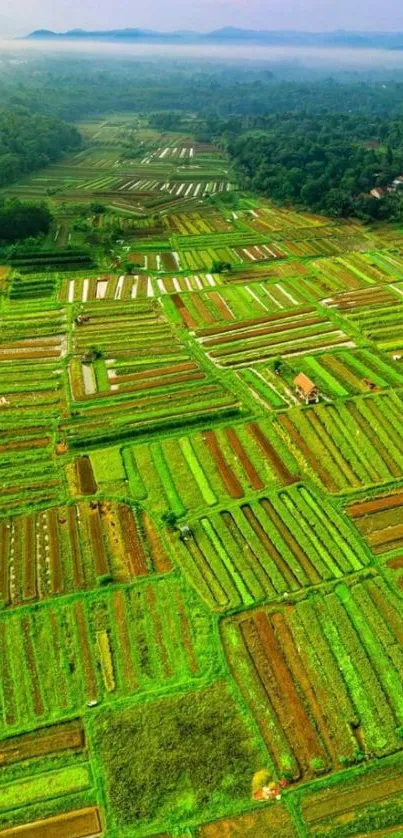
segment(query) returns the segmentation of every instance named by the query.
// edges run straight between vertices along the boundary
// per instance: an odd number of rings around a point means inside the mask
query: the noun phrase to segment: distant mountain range
[[[32,40],[82,40],[124,42],[198,44],[224,43],[228,44],[245,43],[258,45],[279,46],[328,47],[403,49],[403,33],[371,32],[353,32],[341,30],[332,32],[316,33],[293,31],[258,31],[227,27],[207,33],[201,33],[190,31],[158,32],[151,30],[131,28],[99,31],[91,31],[76,29],[61,33],[43,29],[32,32],[26,38]]]

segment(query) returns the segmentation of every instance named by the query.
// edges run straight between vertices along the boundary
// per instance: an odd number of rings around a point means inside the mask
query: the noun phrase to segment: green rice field
[[[118,114],[80,122],[84,149],[10,186],[7,195],[49,200],[55,218],[42,250],[17,252],[0,272],[0,838],[146,838],[355,838],[403,835],[403,240],[399,229],[310,215],[240,192],[226,155],[214,145],[197,142],[191,133],[158,132],[137,114]],[[136,157],[127,156],[127,137],[140,143]]]

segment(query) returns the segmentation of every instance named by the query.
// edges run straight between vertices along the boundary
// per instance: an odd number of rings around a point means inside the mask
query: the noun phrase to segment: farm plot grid
[[[15,185],[7,194],[43,198],[46,189],[57,216],[42,251],[29,250],[0,268],[0,838],[174,838],[317,838],[387,838],[403,830],[403,372],[401,232],[396,228],[372,227],[277,207],[238,190],[228,159],[214,145],[198,143],[190,131],[164,132],[151,128],[145,115],[117,114],[82,122],[86,148]],[[128,156],[128,139],[139,145],[137,157]]]
[[[204,416],[212,418],[227,414],[237,414],[241,408],[237,394],[228,390],[208,367],[194,359],[157,304],[140,302],[130,305],[111,304],[106,308],[89,304],[81,309],[72,329],[72,349],[74,353],[68,369],[71,397],[70,420],[60,425],[60,432],[67,444],[77,445],[121,437],[128,433],[140,432],[151,425],[156,428],[168,423],[180,424],[199,420]]]

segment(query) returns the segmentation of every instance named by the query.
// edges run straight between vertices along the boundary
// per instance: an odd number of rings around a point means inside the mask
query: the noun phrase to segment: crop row
[[[70,420],[61,422],[59,430],[62,436],[71,447],[79,448],[111,441],[128,439],[149,432],[180,428],[184,426],[214,421],[218,419],[238,417],[241,408],[236,397],[219,384],[207,383],[195,389],[191,386],[182,385],[180,389],[173,392],[168,399],[162,391],[159,395],[149,394],[143,397],[131,395],[125,400],[112,399],[107,403],[103,400],[89,404],[74,411],[74,415]]]
[[[278,422],[275,426],[282,439],[286,439],[292,451],[298,448],[308,468],[313,471],[328,490],[334,492],[386,482],[401,477],[403,469],[403,438],[401,428],[401,401],[396,391],[380,394],[370,395],[341,403],[317,405],[303,410],[295,408],[285,413],[278,414]]]
[[[155,296],[154,288],[150,277],[141,275],[114,276],[106,275],[96,277],[65,280],[60,287],[59,299],[65,303],[83,302],[84,303],[99,300],[112,301],[138,299]]]
[[[66,329],[66,318],[65,311],[61,308],[40,300],[37,305],[33,302],[19,306],[15,300],[11,308],[2,314],[1,323],[1,339],[0,348],[6,343],[14,341],[22,341],[26,339],[33,339],[34,337],[51,338],[52,340]]]
[[[382,305],[364,308],[358,312],[349,315],[349,320],[361,330],[366,337],[375,342],[379,348],[390,351],[403,350],[402,330],[403,320],[403,300],[395,302],[396,297],[394,300]]]
[[[260,810],[255,810],[239,816],[230,817],[200,826],[196,834],[197,838],[234,838],[265,838],[265,836],[272,836],[276,838],[289,838],[294,835],[291,817],[284,805],[278,802],[274,806],[264,807]]]
[[[398,301],[392,286],[386,285],[380,286],[372,286],[352,291],[345,291],[323,301],[327,306],[335,308],[342,314],[347,314],[386,304],[392,304]]]
[[[216,610],[224,610],[246,606],[269,599],[276,600],[282,595],[319,585],[323,582],[338,579],[360,570],[368,564],[368,556],[354,530],[330,504],[319,500],[313,493],[301,485],[230,509],[210,514],[191,523],[192,537],[176,544],[176,538],[171,539],[182,569],[208,604]]]
[[[194,212],[190,212],[186,214],[172,214],[163,219],[164,224],[171,232],[176,233],[184,237],[215,233],[221,233],[233,230],[232,224],[220,215],[210,211],[209,213]]]
[[[335,326],[327,317],[319,315],[315,310],[304,307],[291,312],[285,312],[242,321],[224,326],[198,330],[197,336],[203,348],[217,365],[234,367],[280,355],[287,357],[304,352],[317,351],[339,345],[350,346],[354,344],[343,331]]]
[[[15,415],[8,415],[8,422],[4,416],[0,424],[1,440],[0,450],[2,459],[2,467],[0,473],[0,503],[2,515],[18,510],[27,505],[34,503],[57,503],[62,491],[62,483],[60,470],[52,455],[55,442],[55,429],[45,412],[40,418],[36,418],[28,426],[21,418],[17,425]]]
[[[378,554],[403,548],[403,495],[400,491],[395,493],[376,497],[369,501],[356,502],[347,507],[347,512],[373,551]]]
[[[102,829],[100,814],[97,808],[91,807],[72,811],[52,817],[30,822],[25,825],[21,825],[0,831],[1,838],[54,838],[57,834],[57,838],[88,838],[89,835],[93,838],[101,835]]]
[[[402,748],[400,734],[403,717],[403,657],[400,603],[378,578],[348,587],[344,582],[335,587],[335,591],[324,596],[318,594],[292,607],[261,611],[226,620],[221,626],[231,668],[264,736],[276,771],[295,780],[309,778],[315,773],[329,772],[367,757],[384,756]]]
[[[285,486],[298,480],[298,468],[293,458],[273,435],[269,424],[261,422],[226,427],[215,430],[188,434],[177,439],[163,439],[159,442],[137,445],[125,450],[124,458],[132,492],[136,500],[146,502],[147,507],[157,516],[169,511],[182,516],[187,510],[210,507],[229,498],[240,499],[247,496],[251,490],[259,491],[268,486]]]
[[[403,776],[401,755],[397,755],[371,766],[370,770],[355,769],[346,777],[328,787],[324,786],[324,780],[306,791],[298,790],[299,810],[307,826],[309,836],[321,836],[325,834],[331,838],[348,838],[357,834],[379,838],[399,835],[403,824]]]
[[[221,286],[219,290],[205,290],[202,294],[172,293],[172,300],[187,328],[202,328],[217,323],[240,319],[241,320],[264,314],[275,313],[280,310],[289,309],[305,303],[306,299],[288,283],[289,288],[285,283],[267,283],[255,281],[251,283],[246,282],[235,287],[227,286]],[[168,280],[158,280],[158,288],[163,282],[165,289],[168,285]],[[189,289],[180,287],[179,290],[186,292]]]
[[[0,521],[0,594],[3,606],[23,604],[27,602],[81,590],[87,590],[112,581],[126,582],[137,576],[145,576],[153,572],[169,569],[169,564],[162,562],[161,568],[158,554],[153,554],[142,537],[142,525],[132,508],[126,505],[106,502],[83,502],[65,507],[55,507],[28,515],[14,517]],[[147,521],[148,530],[152,530],[152,522]]]
[[[189,589],[184,598],[183,587],[171,576],[162,583],[146,584],[125,589],[121,588],[87,595],[85,600],[59,601],[57,605],[41,604],[37,608],[4,612],[0,619],[0,637],[2,652],[0,665],[1,709],[1,729],[5,731],[24,730],[81,712],[89,701],[101,702],[149,691],[161,685],[181,685],[198,676],[210,665],[211,658],[206,653],[210,646],[210,621]]]
[[[78,753],[83,751],[86,745],[85,734],[81,721],[74,720],[68,722],[40,728],[30,733],[26,733],[15,737],[9,737],[0,741],[0,764],[1,768],[21,762],[36,760],[52,755],[66,754],[70,752]]]
[[[313,357],[306,356],[298,360],[299,368],[318,384],[325,394],[332,397],[343,397],[353,394],[368,393],[370,387],[376,390],[403,386],[403,371],[397,364],[388,358],[368,349],[357,349],[348,351],[342,350]]]

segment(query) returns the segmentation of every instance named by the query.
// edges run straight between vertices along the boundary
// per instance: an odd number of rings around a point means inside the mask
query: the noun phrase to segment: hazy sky
[[[6,13],[0,12],[0,34],[24,34],[34,28],[46,28],[62,30],[76,27],[98,29],[128,27],[145,27],[160,30],[169,30],[179,28],[192,28],[204,31],[226,25],[240,26],[246,28],[324,30],[341,28],[350,29],[403,31],[403,0],[306,0],[148,0],[144,2],[134,0],[13,0]]]

